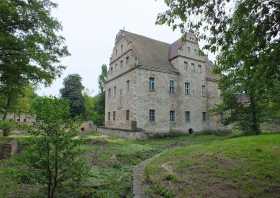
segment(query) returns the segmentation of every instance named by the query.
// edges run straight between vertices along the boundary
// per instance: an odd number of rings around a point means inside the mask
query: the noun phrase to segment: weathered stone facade
[[[120,31],[117,36],[115,46],[110,61],[110,66],[108,74],[108,80],[106,83],[106,105],[105,127],[109,128],[131,130],[135,131],[137,130],[155,133],[170,132],[174,131],[181,132],[211,130],[216,130],[221,128],[220,116],[209,112],[220,100],[218,87],[216,82],[216,78],[211,72],[211,64],[207,57],[202,54],[198,46],[198,42],[193,34],[189,33],[184,41],[180,39],[172,44],[169,44],[125,31]]]

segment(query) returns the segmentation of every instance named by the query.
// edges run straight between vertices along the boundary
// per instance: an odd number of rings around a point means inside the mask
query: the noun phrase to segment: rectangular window
[[[172,94],[176,93],[175,92],[175,81],[174,80],[170,80],[170,88],[169,92]]]
[[[170,121],[174,122],[175,120],[175,111],[170,111]]]
[[[126,120],[128,121],[130,117],[130,111],[128,110],[126,110]]]
[[[150,91],[154,91],[155,89],[155,78],[151,77],[149,79],[149,89]]]
[[[130,88],[130,81],[128,80],[126,81],[127,87],[127,92],[129,92]]]
[[[187,47],[188,54],[189,53],[191,52],[191,48],[189,47]]]
[[[108,97],[111,97],[111,88],[109,88],[108,93]]]
[[[185,95],[190,95],[190,82],[185,82]]]
[[[113,119],[115,122],[116,118],[116,113],[117,112],[113,111]]]
[[[111,116],[109,111],[108,114],[108,121],[110,121],[111,117],[110,119]]]
[[[116,85],[114,88],[114,96],[116,96]]]
[[[196,72],[195,68],[195,64],[193,63],[191,63],[191,66],[192,72]]]
[[[198,67],[198,72],[201,73],[202,73],[202,65],[199,64]]]
[[[205,121],[207,120],[207,116],[206,112],[203,112],[202,115],[202,120]]]
[[[190,122],[190,111],[185,111],[185,120],[186,122]]]
[[[149,121],[154,122],[155,120],[155,110],[154,109],[150,109],[149,112]]]
[[[202,85],[202,97],[206,97],[206,86],[204,85]]]
[[[130,63],[129,62],[129,56],[127,56],[126,59],[126,64]]]
[[[185,71],[188,71],[189,67],[189,66],[188,62],[185,61],[184,63]]]
[[[121,60],[120,63],[120,68],[124,67],[123,66],[123,60]]]

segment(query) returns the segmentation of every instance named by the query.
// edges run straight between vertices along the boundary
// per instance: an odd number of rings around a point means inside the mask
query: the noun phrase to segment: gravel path
[[[133,194],[134,198],[143,198],[145,197],[144,186],[144,171],[147,164],[151,162],[154,158],[158,157],[161,154],[158,154],[154,156],[153,157],[146,160],[142,162],[135,167],[133,171]]]

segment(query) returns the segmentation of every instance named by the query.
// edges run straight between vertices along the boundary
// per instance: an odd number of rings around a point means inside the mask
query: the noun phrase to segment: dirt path
[[[146,160],[142,162],[134,168],[133,173],[133,197],[136,198],[143,198],[145,197],[144,186],[144,171],[147,164],[151,162],[154,158],[158,157],[161,154],[158,154],[154,156],[153,157]]]

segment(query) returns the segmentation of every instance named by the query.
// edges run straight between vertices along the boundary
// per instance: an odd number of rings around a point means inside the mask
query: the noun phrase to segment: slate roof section
[[[136,34],[122,30],[121,34],[127,38],[127,39],[133,43],[134,49],[138,57],[138,60],[139,68],[155,71],[157,71],[175,74],[179,74],[178,70],[170,63],[169,58],[169,54],[170,44],[160,41]]]

